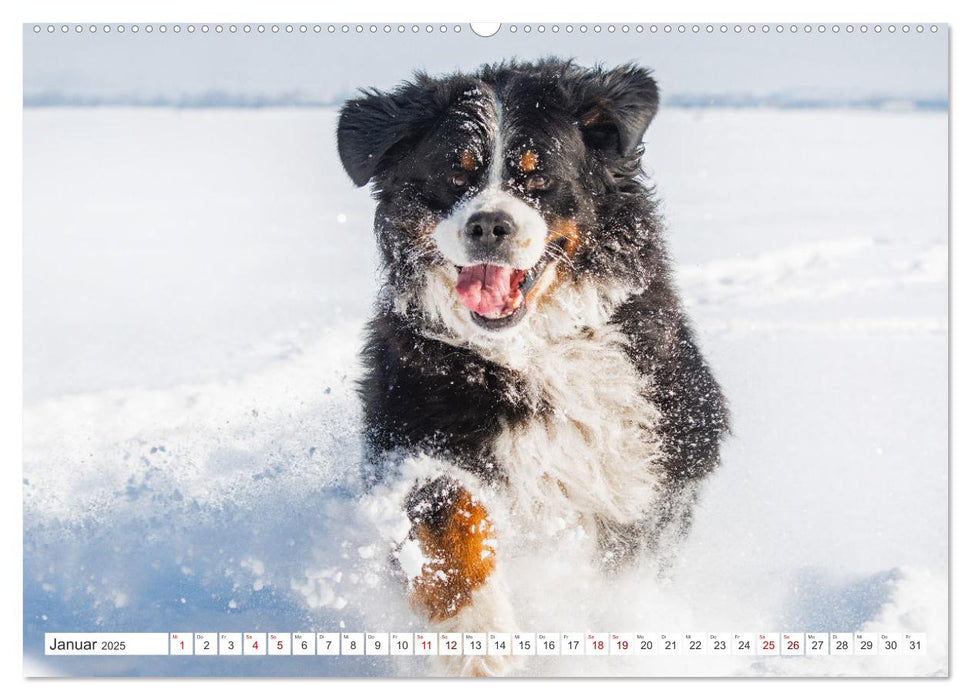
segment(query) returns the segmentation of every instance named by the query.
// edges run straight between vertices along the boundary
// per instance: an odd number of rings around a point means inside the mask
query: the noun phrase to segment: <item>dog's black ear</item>
[[[427,100],[422,100],[424,90],[417,84],[407,83],[392,93],[385,93],[375,90],[366,91],[361,97],[347,101],[341,110],[337,128],[338,150],[343,166],[355,185],[361,187],[368,183],[376,173],[384,157],[396,146],[403,143],[421,133],[420,129],[429,108]]]
[[[588,146],[603,149],[616,148],[621,156],[632,156],[640,146],[644,134],[657,112],[659,103],[658,87],[649,70],[630,64],[608,71],[596,70],[585,73],[582,80],[577,113],[578,122]]]

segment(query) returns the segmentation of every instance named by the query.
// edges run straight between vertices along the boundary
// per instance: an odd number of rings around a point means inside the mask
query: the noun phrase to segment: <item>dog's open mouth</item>
[[[526,313],[526,300],[529,292],[539,278],[549,260],[545,257],[530,270],[518,269],[489,263],[460,267],[456,287],[457,294],[465,307],[469,309],[473,321],[484,328],[494,330],[511,327],[520,321]]]

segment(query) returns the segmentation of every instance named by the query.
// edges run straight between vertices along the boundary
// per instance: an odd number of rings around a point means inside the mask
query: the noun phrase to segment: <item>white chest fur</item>
[[[650,380],[635,369],[625,352],[626,337],[608,321],[617,305],[637,290],[605,287],[592,282],[561,285],[540,310],[532,311],[522,325],[507,333],[499,334],[477,328],[454,294],[454,272],[437,268],[428,274],[416,299],[430,326],[442,329],[427,335],[443,342],[473,349],[487,359],[514,370],[526,379],[532,402],[548,405],[550,410],[525,424],[504,426],[493,446],[493,455],[507,476],[508,498],[516,517],[556,518],[567,522],[599,516],[624,524],[643,517],[655,502],[659,491],[661,446],[658,434],[659,411],[645,396]],[[405,293],[396,299],[396,307],[405,309],[416,297]]]
[[[622,523],[640,519],[656,500],[659,483],[661,447],[657,431],[659,411],[644,395],[649,379],[637,373],[624,350],[625,337],[610,324],[569,339],[563,339],[531,357],[527,366],[521,368],[532,393],[552,409],[522,425],[504,427],[494,445],[495,458],[508,477],[508,486],[514,511],[533,517],[547,518],[604,517]]]

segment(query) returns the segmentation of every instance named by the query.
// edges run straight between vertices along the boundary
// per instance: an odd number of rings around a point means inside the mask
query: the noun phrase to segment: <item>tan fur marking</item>
[[[521,157],[519,163],[523,172],[528,174],[534,171],[538,164],[538,157],[536,153],[531,150],[527,150]]]
[[[487,542],[492,536],[492,524],[484,507],[465,490],[461,490],[450,505],[444,523],[416,523],[416,534],[423,553],[429,562],[423,565],[421,575],[413,579],[412,605],[426,613],[432,621],[439,622],[452,617],[471,601],[472,592],[483,584],[495,568],[495,551],[491,543]]]
[[[566,254],[569,258],[573,257],[580,245],[581,240],[581,236],[576,223],[573,219],[563,218],[552,220],[549,226],[547,240],[550,242],[558,240],[565,239],[564,247]]]
[[[570,266],[564,261],[558,261],[554,259],[527,297],[526,302],[536,307],[540,306],[555,293],[556,287],[566,280],[570,272]],[[558,218],[551,221],[548,227],[547,242],[560,241],[567,259],[572,259],[581,244],[581,236],[575,220],[567,218]]]
[[[475,170],[476,164],[475,159],[471,152],[467,150],[461,152],[460,157],[460,167],[464,170],[470,171]]]

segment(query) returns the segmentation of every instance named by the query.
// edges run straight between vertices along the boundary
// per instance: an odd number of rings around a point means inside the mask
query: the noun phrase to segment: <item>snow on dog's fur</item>
[[[378,203],[374,226],[383,258],[384,283],[370,327],[361,389],[370,447],[382,481],[399,479],[400,507],[411,525],[398,555],[420,553],[418,561],[401,562],[415,610],[445,631],[515,630],[515,615],[502,574],[504,552],[558,538],[566,528],[579,528],[590,535],[589,565],[608,572],[640,555],[658,555],[687,529],[696,484],[717,466],[719,442],[728,425],[724,400],[697,347],[672,284],[652,192],[641,175],[642,138],[658,107],[658,88],[647,70],[634,66],[587,70],[552,58],[538,63],[489,65],[472,74],[433,78],[420,74],[389,93],[370,91],[343,106],[338,131],[339,152],[346,170],[357,185],[371,184]],[[501,659],[465,659],[443,671],[491,675],[509,670]]]

